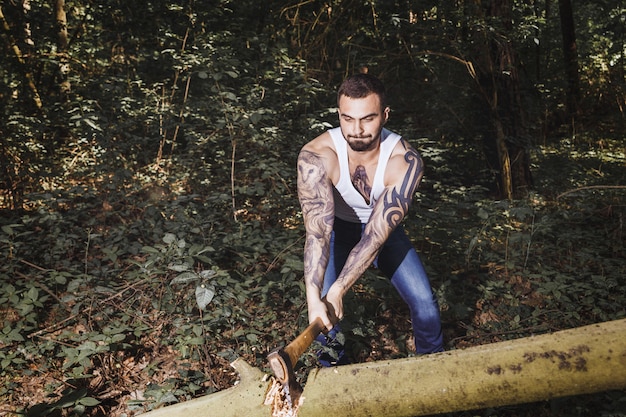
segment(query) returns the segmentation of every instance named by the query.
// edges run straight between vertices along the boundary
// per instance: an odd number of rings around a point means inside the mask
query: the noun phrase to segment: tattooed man
[[[305,145],[298,156],[298,192],[306,230],[306,239],[304,255],[305,282],[309,321],[320,317],[332,336],[338,329],[333,325],[344,317],[343,297],[351,287],[372,264],[381,270],[390,280],[410,309],[416,352],[422,354],[443,351],[443,346],[439,308],[420,259],[400,224],[407,213],[414,193],[423,176],[423,164],[420,155],[400,136],[384,128],[389,115],[384,85],[376,77],[366,74],[358,74],[346,79],[337,91],[339,127],[327,131]],[[338,353],[327,360],[319,360],[324,366],[343,362],[343,350],[337,349]]]

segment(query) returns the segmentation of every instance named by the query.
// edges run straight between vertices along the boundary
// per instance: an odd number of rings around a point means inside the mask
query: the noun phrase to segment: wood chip
[[[291,398],[288,385],[283,385],[273,377],[271,377],[271,384],[266,395],[264,403],[266,405],[271,405],[272,411],[271,417],[297,417],[297,411],[303,400],[303,396],[300,396],[297,404],[292,404]]]

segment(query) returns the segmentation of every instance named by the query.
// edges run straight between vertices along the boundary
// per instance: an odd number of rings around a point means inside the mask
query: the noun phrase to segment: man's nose
[[[364,130],[362,121],[358,120],[356,120],[354,124],[354,131],[355,135],[360,135],[364,133]]]

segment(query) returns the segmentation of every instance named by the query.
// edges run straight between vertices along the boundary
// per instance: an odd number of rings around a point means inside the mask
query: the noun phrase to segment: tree
[[[528,147],[529,137],[523,102],[521,73],[519,69],[519,59],[511,38],[514,29],[512,17],[512,2],[508,0],[497,0],[483,3],[477,0],[473,11],[481,21],[480,41],[474,44],[472,61],[476,63],[475,67],[479,100],[484,105],[477,107],[482,114],[477,115],[482,122],[482,136],[486,158],[490,168],[495,174],[498,195],[509,199],[525,195],[532,185]]]
[[[576,41],[575,27],[571,0],[559,0],[559,10],[563,47],[563,57],[565,76],[567,81],[566,98],[566,107],[568,119],[574,118],[579,111],[580,87],[580,83],[578,65],[578,55]]]
[[[8,20],[4,13],[2,7],[0,7],[0,21],[4,34],[5,39],[7,40],[14,57],[17,61],[23,78],[32,97],[32,101],[37,110],[41,110],[42,106],[41,98],[37,87],[35,83],[32,71],[28,66],[21,48]],[[18,9],[17,5],[13,7],[16,15],[21,15],[24,21],[29,9],[28,2],[24,2]],[[31,44],[29,24],[26,24],[26,29],[20,32],[23,38],[23,44],[27,45]]]
[[[55,9],[57,33],[57,54],[59,58],[58,75],[58,88],[62,101],[67,100],[71,85],[68,76],[70,69],[70,62],[68,52],[68,33],[67,18],[65,10],[65,0],[55,0]]]

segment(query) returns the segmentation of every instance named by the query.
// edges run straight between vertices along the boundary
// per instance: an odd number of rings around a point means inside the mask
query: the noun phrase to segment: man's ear
[[[386,107],[384,110],[384,123],[385,125],[388,120],[389,119],[390,107]]]

